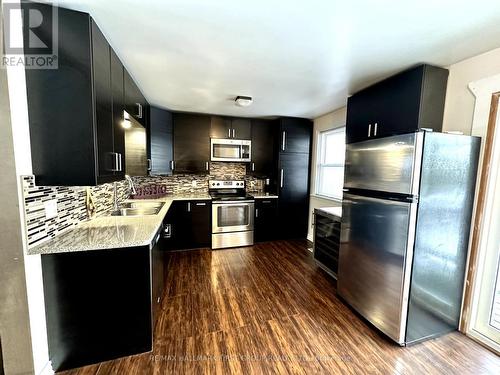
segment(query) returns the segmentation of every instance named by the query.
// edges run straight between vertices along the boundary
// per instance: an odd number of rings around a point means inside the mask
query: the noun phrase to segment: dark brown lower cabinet
[[[141,247],[41,255],[42,265],[49,352],[49,356],[55,371],[59,371],[69,369],[152,350],[152,328],[151,253],[149,246]]]
[[[255,242],[271,241],[274,240],[279,239],[279,234],[277,222],[278,218],[278,199],[274,198],[270,198],[268,199],[256,199],[255,202],[254,236]]]
[[[180,200],[173,202],[164,220],[164,225],[169,226],[170,238],[166,238],[164,242],[164,246],[166,250],[179,250],[209,247],[211,246],[211,200]]]
[[[281,153],[279,157],[279,174],[278,178],[279,194],[279,216],[278,225],[280,228],[280,235],[281,239],[305,239],[307,235],[308,225],[309,195],[309,154],[293,153]]]

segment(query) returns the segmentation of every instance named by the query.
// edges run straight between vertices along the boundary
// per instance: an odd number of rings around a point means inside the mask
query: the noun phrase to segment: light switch
[[[54,200],[45,201],[44,204],[45,214],[45,218],[48,219],[54,218],[58,216],[57,203],[57,199],[52,199]]]

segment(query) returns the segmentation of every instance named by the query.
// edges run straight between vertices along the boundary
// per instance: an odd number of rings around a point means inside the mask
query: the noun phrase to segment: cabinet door
[[[312,132],[312,125],[311,121],[305,119],[291,118],[283,118],[281,121],[280,148],[280,152],[293,153],[310,153],[310,148]]]
[[[254,238],[256,242],[269,241],[274,240],[279,238],[279,228],[277,227],[278,217],[278,199],[256,199],[255,204]]]
[[[125,130],[122,125],[123,121],[124,101],[123,78],[123,66],[113,49],[110,48],[111,60],[111,78],[112,94],[113,136],[114,152],[119,154],[119,158],[120,162],[118,170],[114,174],[120,178],[124,177],[126,169],[125,160]]]
[[[92,31],[92,49],[94,85],[95,108],[97,140],[98,166],[98,182],[103,182],[114,181],[114,171],[118,169],[118,159],[114,153],[113,132],[113,117],[112,104],[111,81],[110,54],[110,47],[104,36],[93,20],[91,23]]]
[[[231,138],[247,140],[251,140],[251,121],[250,119],[242,118],[233,118],[231,122]]]
[[[420,98],[422,90],[423,65],[414,69],[401,73],[381,82],[373,87],[371,98],[374,108],[372,137],[383,137],[417,131],[418,129],[420,105]]]
[[[189,227],[191,231],[191,235],[189,237],[190,242],[188,248],[195,248],[210,247],[211,243],[211,202],[207,200],[207,201],[194,200],[187,203],[189,204],[190,222]]]
[[[371,138],[373,131],[372,127],[373,119],[372,105],[374,104],[371,98],[371,92],[369,88],[367,90],[357,93],[348,98],[346,126],[346,143],[350,143],[362,141]]]
[[[125,104],[125,110],[137,120],[141,125],[146,126],[146,111],[147,103],[140,90],[131,76],[128,71],[124,68],[124,82]]]
[[[171,236],[169,239],[165,239],[164,244],[165,250],[178,250],[187,248],[190,235],[190,217],[188,213],[187,205],[188,201],[173,201],[164,221],[164,225],[170,225],[171,231]]]
[[[210,116],[205,115],[185,114],[174,114],[173,118],[174,130],[174,173],[209,173],[210,147],[209,133],[210,131]]]
[[[173,132],[172,113],[166,110],[154,107],[150,107],[150,115],[148,137],[148,156],[150,160],[149,171],[150,175],[172,175],[173,147]]]
[[[153,247],[151,256],[152,260],[152,299],[153,321],[153,329],[158,321],[159,312],[161,309],[161,303],[164,290],[165,279],[164,262],[164,253],[161,248],[160,243],[158,243]]]
[[[247,169],[249,174],[261,178],[273,178],[276,174],[276,164],[274,161],[274,151],[275,137],[277,128],[274,121],[262,120],[252,120],[252,152],[251,159],[252,161]]]
[[[309,188],[309,154],[282,153],[280,156],[279,185],[279,224],[281,228],[280,233],[283,238],[306,238],[308,222]]]
[[[231,119],[227,117],[219,116],[211,116],[210,131],[210,138],[220,138],[218,139],[230,138],[232,137],[231,124]]]

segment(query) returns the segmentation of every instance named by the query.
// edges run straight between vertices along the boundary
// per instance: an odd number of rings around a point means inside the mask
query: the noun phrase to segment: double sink
[[[122,204],[118,209],[111,212],[110,215],[113,216],[142,216],[155,215],[159,213],[165,203],[163,202],[138,201],[136,202],[127,202]]]

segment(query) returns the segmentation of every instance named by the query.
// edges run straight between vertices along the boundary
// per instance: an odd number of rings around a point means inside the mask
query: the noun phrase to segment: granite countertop
[[[342,216],[342,207],[323,207],[319,208],[316,208],[317,211],[320,211],[325,213],[329,215],[335,216],[341,218]]]
[[[202,200],[211,199],[208,194],[183,194],[181,195],[171,195],[160,198],[152,199],[140,199],[140,201],[160,201],[165,203],[157,215],[134,216],[100,216],[81,223],[71,228],[56,237],[27,250],[29,255],[40,254],[49,254],[96,250],[145,246],[150,245],[159,229],[173,201],[178,200]]]

